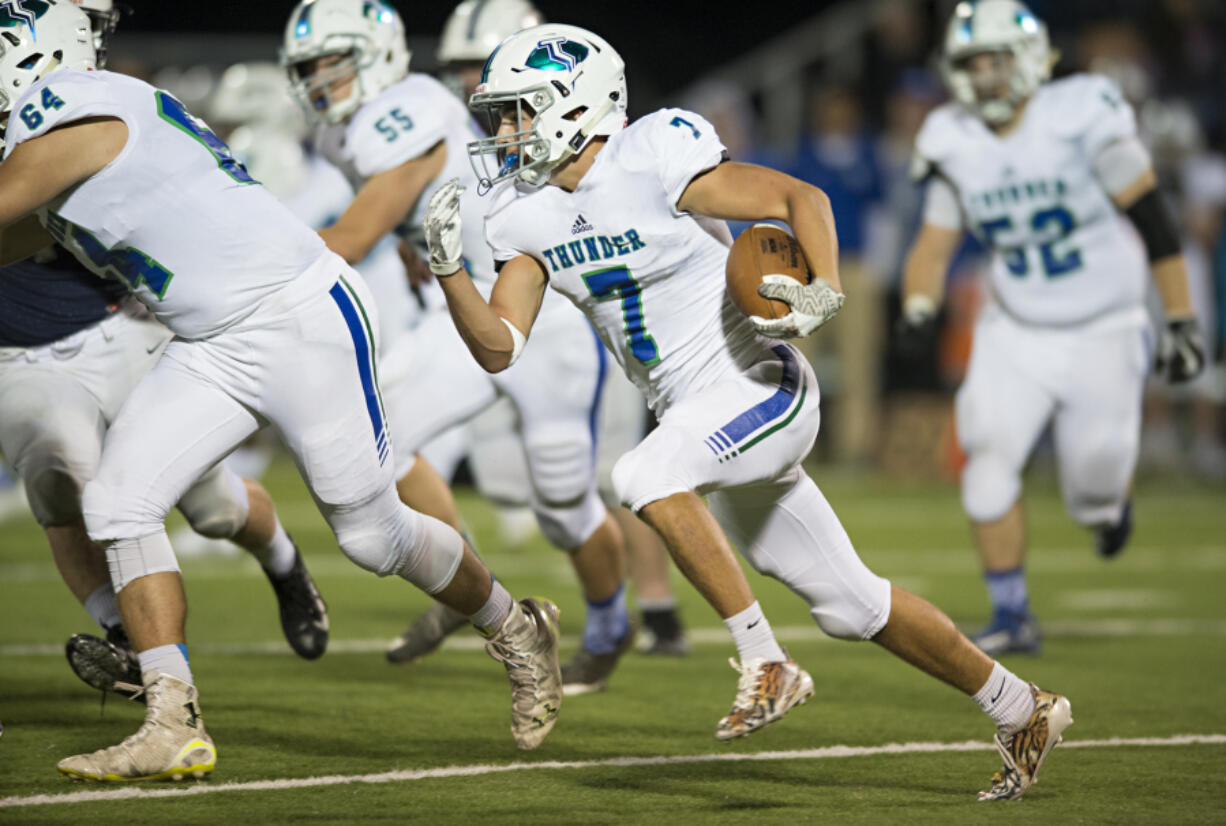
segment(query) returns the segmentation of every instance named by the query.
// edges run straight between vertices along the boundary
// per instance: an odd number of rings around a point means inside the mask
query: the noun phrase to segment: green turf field
[[[296,660],[281,640],[271,591],[251,559],[216,557],[184,561],[190,608],[188,639],[205,719],[220,751],[217,772],[205,784],[124,787],[140,798],[80,799],[82,792],[111,797],[114,787],[70,783],[56,777],[55,762],[66,755],[114,744],[139,726],[144,707],[112,699],[100,710],[99,697],[74,679],[59,650],[70,633],[90,630],[88,619],[58,579],[39,530],[28,520],[0,525],[0,823],[443,823],[1003,823],[1226,823],[1226,538],[1226,491],[1152,483],[1137,489],[1135,538],[1123,557],[1107,565],[1094,558],[1087,535],[1065,518],[1054,485],[1035,479],[1027,499],[1034,548],[1030,560],[1032,600],[1048,634],[1043,657],[1006,660],[1018,674],[1071,697],[1076,724],[1045,766],[1039,783],[1020,803],[977,804],[974,797],[1000,763],[990,745],[991,725],[970,700],[891,659],[875,646],[823,640],[800,601],[773,582],[751,579],[777,633],[817,682],[817,698],[767,730],[725,746],[711,736],[735,691],[736,676],[725,661],[735,652],[716,616],[678,577],[677,588],[696,646],[686,660],[628,655],[606,694],[567,699],[552,735],[536,753],[518,753],[508,735],[509,693],[502,668],[484,655],[469,630],[423,663],[396,667],[383,662],[383,647],[427,601],[403,581],[378,580],[343,559],[288,464],[279,463],[267,481],[330,606],[333,640],[328,654],[316,663]],[[866,560],[878,572],[936,602],[967,629],[986,619],[987,606],[954,489],[824,476],[816,474]],[[516,595],[545,594],[560,604],[568,654],[582,625],[582,605],[565,560],[538,540],[518,551],[500,549],[488,508],[466,495],[460,502],[491,567]],[[1173,741],[1177,735],[1218,735],[1198,742]],[[1105,742],[1154,738],[1151,744]],[[909,751],[883,746],[921,743]]]

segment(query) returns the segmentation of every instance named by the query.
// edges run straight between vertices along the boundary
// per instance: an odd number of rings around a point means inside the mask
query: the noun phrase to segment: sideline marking
[[[990,751],[995,748],[992,744],[979,741],[966,741],[954,743],[918,742],[865,747],[835,746],[803,750],[636,757],[611,758],[602,760],[521,762],[506,764],[483,764],[412,770],[403,770],[361,775],[331,775],[315,777],[212,784],[199,783],[185,787],[155,789],[128,787],[110,790],[0,798],[0,808],[92,802],[138,798],[142,799],[172,797],[236,791],[267,791],[331,786],[358,783],[376,784],[439,778],[465,777],[540,769],[576,769],[600,767],[630,767],[724,762],[841,758],[893,754]],[[1187,734],[1161,738],[1117,738],[1063,742],[1062,748],[1100,748],[1226,744],[1226,735],[1216,734],[1199,735]]]
[[[1045,638],[1072,638],[1083,637],[1100,638],[1204,635],[1213,636],[1226,636],[1226,620],[1104,618],[1092,620],[1051,621],[1042,623]],[[191,645],[192,655],[294,655],[284,640],[233,643],[202,643]],[[327,654],[379,653],[385,651],[390,641],[386,639],[330,640]],[[814,626],[773,626],[776,638],[783,643],[835,642]],[[63,643],[0,644],[0,656],[64,656]],[[731,638],[724,627],[693,627],[686,629],[687,638],[695,645],[731,645]],[[458,633],[445,640],[440,650],[461,651],[484,650],[484,640],[473,634]],[[559,641],[562,646],[578,645],[580,637],[564,634]]]

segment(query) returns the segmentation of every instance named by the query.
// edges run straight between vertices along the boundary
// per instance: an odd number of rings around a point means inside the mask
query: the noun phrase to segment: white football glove
[[[774,338],[792,338],[808,336],[836,315],[844,303],[845,295],[836,291],[824,280],[816,277],[807,285],[803,285],[789,276],[778,274],[764,274],[758,292],[762,297],[784,301],[792,310],[782,318],[768,319],[757,316],[750,316],[750,320],[759,333]]]
[[[438,276],[451,276],[462,268],[462,249],[460,208],[460,195],[464,190],[456,178],[452,178],[440,187],[429,201],[424,221],[426,238],[429,254],[428,264],[431,271]]]

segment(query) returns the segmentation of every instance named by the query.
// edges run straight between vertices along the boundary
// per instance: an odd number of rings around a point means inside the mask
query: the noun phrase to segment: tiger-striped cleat
[[[201,779],[214,770],[216,759],[216,749],[204,726],[199,710],[198,695],[195,687],[171,675],[147,670],[142,676],[143,692],[147,700],[146,720],[139,730],[115,746],[90,753],[70,757],[60,761],[57,767],[60,773],[73,779],[124,782],[128,781]]]
[[[995,744],[1004,761],[1003,769],[995,774],[991,788],[978,793],[978,801],[1010,800],[1019,798],[1037,781],[1039,769],[1050,751],[1062,741],[1062,732],[1073,723],[1070,701],[1063,696],[1040,689],[1032,683],[1030,687],[1034,698],[1035,708],[1028,723],[1016,732],[1004,737],[998,732],[995,737]]]
[[[767,662],[761,657],[738,664],[734,658],[728,661],[740,674],[737,694],[729,714],[719,721],[715,735],[716,739],[724,741],[747,735],[781,718],[792,706],[804,704],[814,693],[814,685],[810,675],[790,659],[784,662]]]

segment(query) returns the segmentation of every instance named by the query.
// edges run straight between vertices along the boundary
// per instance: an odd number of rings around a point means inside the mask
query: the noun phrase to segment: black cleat
[[[1105,559],[1111,559],[1115,557],[1123,550],[1129,539],[1133,528],[1132,507],[1131,498],[1125,504],[1118,522],[1112,525],[1103,526],[1096,529],[1096,548],[1098,555]]]
[[[87,634],[76,634],[68,640],[64,649],[72,671],[86,684],[104,693],[115,692],[126,698],[133,698],[139,695],[143,696],[143,685],[138,655],[133,650],[123,627],[117,625],[108,629],[106,639]]]
[[[295,544],[295,559],[291,569],[284,577],[276,577],[265,571],[277,597],[284,636],[294,652],[304,659],[312,660],[321,657],[326,649],[329,636],[329,623],[326,606]]]
[[[401,663],[410,662],[431,653],[439,647],[446,637],[468,624],[469,620],[466,616],[440,602],[435,601],[424,613],[411,623],[405,631],[390,643],[385,652],[386,659],[392,663]]]
[[[626,632],[612,651],[604,654],[595,654],[583,648],[567,663],[561,667],[563,693],[567,696],[599,692],[604,690],[621,656],[633,647],[639,628],[637,620],[629,618]]]

